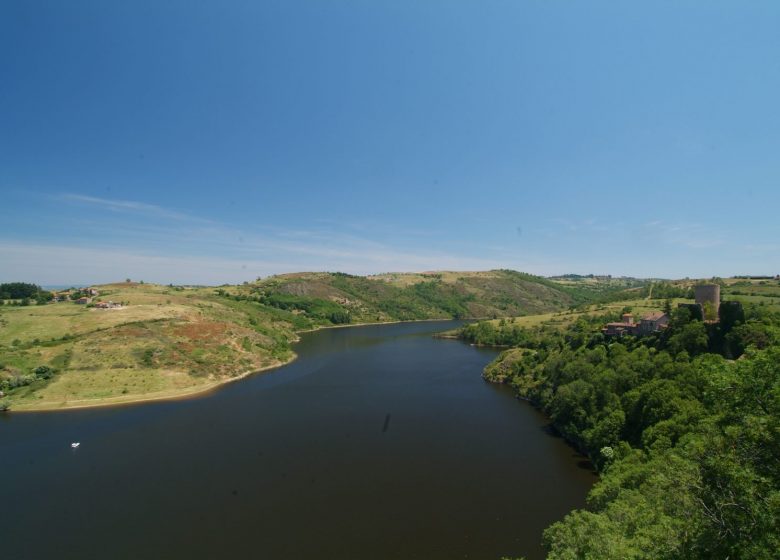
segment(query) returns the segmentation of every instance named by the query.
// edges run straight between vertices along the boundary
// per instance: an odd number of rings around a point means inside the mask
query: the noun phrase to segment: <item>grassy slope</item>
[[[522,315],[559,310],[576,303],[576,299],[569,291],[541,278],[509,271],[490,271],[486,272],[448,272],[405,274],[388,274],[365,277],[325,273],[306,273],[271,277],[256,284],[237,288],[238,292],[261,297],[267,301],[284,295],[299,298],[303,301],[313,299],[335,303],[348,312],[353,323],[459,317],[464,318],[477,318]]]
[[[46,364],[59,372],[50,380],[39,380],[10,392],[12,408],[16,410],[71,407],[92,403],[110,403],[176,396],[204,390],[248,372],[279,365],[293,357],[288,343],[295,339],[292,323],[265,312],[258,306],[218,298],[210,288],[180,290],[154,285],[119,284],[100,287],[102,299],[130,302],[126,308],[109,310],[91,309],[71,303],[59,303],[40,306],[0,308],[0,378],[27,374],[34,368]]]

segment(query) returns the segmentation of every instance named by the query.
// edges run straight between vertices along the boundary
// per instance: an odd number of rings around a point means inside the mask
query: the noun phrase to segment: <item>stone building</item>
[[[622,315],[622,321],[607,323],[601,332],[606,336],[621,336],[625,335],[642,336],[654,333],[667,327],[669,320],[669,316],[663,312],[653,312],[642,316],[639,323],[636,323],[632,314],[627,313]]]

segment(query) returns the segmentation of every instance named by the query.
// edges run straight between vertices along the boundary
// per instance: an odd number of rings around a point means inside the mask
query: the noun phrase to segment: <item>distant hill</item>
[[[274,276],[250,285],[237,287],[231,292],[269,306],[294,312],[315,322],[350,323],[447,318],[476,318],[514,316],[556,311],[580,302],[583,298],[579,291],[537,276],[506,270],[495,270],[483,272],[461,272],[391,273],[364,277],[338,273],[300,273]]]

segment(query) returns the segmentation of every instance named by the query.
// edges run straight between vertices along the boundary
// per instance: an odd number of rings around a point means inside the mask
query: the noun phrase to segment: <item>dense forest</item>
[[[546,530],[544,540],[550,560],[589,559],[777,559],[780,536],[780,315],[759,306],[747,306],[743,314],[733,305],[719,324],[709,324],[692,318],[685,308],[675,310],[668,330],[645,338],[606,339],[599,328],[610,316],[583,316],[567,328],[518,328],[509,321],[497,327],[487,322],[466,326],[461,336],[476,343],[513,345],[485,370],[486,379],[510,384],[520,396],[545,411],[558,432],[589,458],[602,476],[589,495],[589,508],[572,513]]]

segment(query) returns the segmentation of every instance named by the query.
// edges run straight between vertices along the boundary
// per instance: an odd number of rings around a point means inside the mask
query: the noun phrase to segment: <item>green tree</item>
[[[46,380],[51,379],[54,375],[55,371],[49,366],[42,365],[35,368],[33,372],[38,378]]]
[[[616,446],[619,442],[625,425],[625,412],[619,406],[605,411],[595,425],[584,433],[584,435],[587,447],[592,450],[600,450],[606,447]],[[605,458],[600,454],[592,454],[592,458],[600,467]]]
[[[673,334],[669,340],[669,349],[674,355],[684,351],[691,356],[695,356],[707,350],[709,340],[705,324],[699,321],[693,321],[681,327]]]
[[[705,320],[710,321],[714,321],[718,319],[717,313],[715,307],[712,302],[707,301],[703,305],[703,315]]]
[[[18,299],[35,297],[38,293],[42,291],[40,287],[34,284],[19,282],[8,283],[0,284],[0,299]]]
[[[726,336],[727,341],[731,346],[737,356],[741,355],[748,347],[752,346],[759,350],[767,348],[773,345],[777,344],[776,329],[762,322],[754,321],[748,321],[747,323],[736,325]]]

